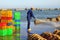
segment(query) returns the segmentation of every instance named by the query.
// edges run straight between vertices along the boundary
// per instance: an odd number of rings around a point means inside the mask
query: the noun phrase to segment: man
[[[33,16],[34,20],[35,18],[32,11],[33,9],[32,7],[29,11],[28,9],[27,16],[27,20],[28,24],[27,27],[28,31],[31,31],[30,26],[30,21]]]

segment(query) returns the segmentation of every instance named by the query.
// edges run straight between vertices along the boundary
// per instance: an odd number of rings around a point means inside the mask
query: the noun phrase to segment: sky
[[[60,0],[0,0],[0,8],[30,8],[32,7],[37,8],[60,8]]]

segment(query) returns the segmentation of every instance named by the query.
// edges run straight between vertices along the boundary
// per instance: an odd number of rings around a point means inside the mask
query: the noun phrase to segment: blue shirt
[[[29,10],[27,13],[27,20],[30,20],[32,17],[35,18],[32,11],[33,10]]]

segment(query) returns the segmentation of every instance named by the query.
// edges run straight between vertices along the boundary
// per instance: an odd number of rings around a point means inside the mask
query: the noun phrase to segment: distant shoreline
[[[33,8],[33,10],[60,10],[60,8]],[[5,10],[14,10],[12,9],[19,10],[27,10],[31,8],[0,8],[1,11],[2,9]]]

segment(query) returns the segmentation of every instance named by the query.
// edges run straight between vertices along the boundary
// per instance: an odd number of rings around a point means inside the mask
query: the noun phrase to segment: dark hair
[[[33,8],[30,9],[33,10]]]

